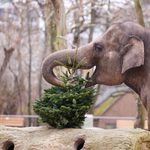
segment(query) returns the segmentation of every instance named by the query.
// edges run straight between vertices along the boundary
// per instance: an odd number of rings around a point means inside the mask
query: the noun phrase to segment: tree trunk
[[[57,51],[64,49],[68,48],[67,47],[67,46],[66,42],[62,39],[59,37],[62,37],[60,36],[65,37],[67,33],[66,21],[65,14],[65,9],[64,5],[63,0],[51,0],[53,4],[55,13],[56,26],[57,32],[56,43],[56,47]],[[62,72],[61,73],[62,67],[58,66],[60,67],[56,67],[54,70],[54,71],[56,75],[60,75]],[[52,32],[53,35],[50,36],[55,36],[55,32]],[[54,42],[52,38],[52,41],[50,42]],[[50,37],[53,38],[54,38],[55,37]],[[53,43],[51,43],[52,46]]]
[[[49,2],[48,4],[47,0],[44,6],[43,13],[43,19],[45,23],[45,29],[44,34],[45,38],[44,43],[44,48],[42,56],[42,60],[41,63],[42,63],[46,55],[48,42],[48,33],[47,35],[48,31],[48,27],[46,27],[50,25],[49,24],[48,25],[46,21],[49,16],[48,15],[50,14],[49,9],[50,11],[49,6]],[[39,78],[39,98],[41,98],[42,94],[42,73],[40,73]]]
[[[21,90],[21,86],[24,85],[23,81],[24,79],[23,78],[22,69],[21,71],[22,65],[21,59],[22,61],[20,49],[20,45],[19,43],[18,50],[18,62],[19,66],[18,64],[18,70],[19,76],[15,75],[15,76],[17,83],[18,94],[19,98],[20,108],[20,114],[23,115],[22,106],[22,99]]]
[[[48,31],[50,38],[51,53],[55,52],[56,50],[56,45],[57,33],[57,29],[55,17],[55,14],[53,13],[49,21],[48,27],[49,25]],[[52,8],[47,10],[48,12],[49,10],[49,13],[52,13],[53,8],[54,9],[52,5],[52,4],[48,7]],[[51,9],[51,12],[50,11]]]
[[[15,75],[14,82],[14,89],[13,93],[8,96],[7,100],[7,104],[4,110],[4,115],[16,115],[17,114],[18,106],[18,100],[17,102],[18,96],[18,91],[17,87],[18,85],[16,76]]]
[[[17,46],[17,52],[18,66],[18,70],[19,76],[15,75],[17,82],[17,86],[19,98],[20,108],[20,114],[23,115],[22,106],[22,99],[21,88],[24,87],[24,75],[22,69],[22,61],[21,48],[21,44],[19,39]],[[20,23],[19,34],[19,38],[20,40],[22,36],[23,24],[23,19],[24,18],[20,17]],[[20,12],[21,14],[22,16],[22,12]]]
[[[144,28],[145,26],[145,25],[144,21],[142,8],[140,2],[140,0],[134,0],[135,7],[136,11],[137,19],[138,23],[142,25]]]
[[[109,14],[106,20],[106,31],[108,29],[110,25],[109,16]],[[108,8],[107,8],[110,13],[110,2],[111,4],[110,0],[108,2]]]
[[[135,93],[136,105],[136,120],[134,124],[134,128],[139,128],[144,129],[145,123],[145,109],[140,99],[139,95]]]
[[[6,69],[12,55],[14,50],[14,48],[10,48],[8,49],[4,48],[4,52],[5,56],[3,63],[0,69],[0,83],[1,83],[3,75]],[[1,88],[0,90],[0,114],[2,114],[4,108],[3,107],[3,100],[1,92]]]
[[[136,110],[137,110],[136,115],[136,120],[134,126],[134,128],[140,128],[144,129],[145,117],[145,110],[144,106],[143,106],[141,101],[139,95],[138,96],[135,92],[135,96],[137,100],[136,103],[137,104],[136,107],[137,107]],[[135,7],[136,11],[137,19],[138,23],[142,25],[144,28],[145,26],[145,25],[143,17],[143,13],[142,8],[140,2],[140,0],[134,0]]]
[[[94,7],[94,3],[91,3],[91,24],[94,24],[95,22],[95,9],[92,7]],[[94,29],[94,27],[92,25],[90,28],[89,41],[87,42],[91,42],[92,40]]]
[[[57,27],[56,25],[57,31],[57,35],[56,44],[57,50],[66,49],[67,46],[65,42],[60,38],[58,37],[61,36],[66,36],[67,32],[66,27],[65,10],[65,9],[64,5],[63,0],[52,0],[52,2],[54,7],[55,13],[56,23]]]
[[[29,1],[27,4],[27,23],[28,37],[29,51],[29,68],[28,83],[28,115],[31,115],[31,69],[32,55],[32,50],[31,41],[30,26],[30,14],[29,5]],[[29,119],[29,126],[31,126],[31,121],[32,121],[30,117]]]

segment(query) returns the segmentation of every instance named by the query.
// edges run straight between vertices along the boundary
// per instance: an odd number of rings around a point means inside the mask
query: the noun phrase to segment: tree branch
[[[72,28],[71,31],[71,33],[74,29],[79,28],[82,26],[85,20],[83,16],[82,15],[82,20],[80,24]]]
[[[2,65],[0,69],[0,82],[1,84],[2,77],[6,69],[8,63],[11,57],[14,50],[14,48],[10,48],[8,49],[4,48],[5,57]]]

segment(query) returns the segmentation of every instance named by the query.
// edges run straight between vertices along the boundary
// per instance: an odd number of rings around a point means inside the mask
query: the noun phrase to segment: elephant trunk
[[[44,61],[43,60],[42,69],[42,74],[45,80],[49,83],[53,85],[60,86],[63,84],[65,84],[54,74],[53,69],[54,67],[59,66],[61,65],[56,62],[55,61],[55,60],[60,62],[64,64],[67,64],[66,55],[66,53],[68,53],[68,57],[70,57],[72,62],[73,62],[76,49],[75,51],[75,49],[71,50],[65,49],[67,50],[56,51],[58,52],[53,53],[46,57]],[[91,55],[90,54],[90,48],[88,45],[84,46],[80,48],[79,48],[76,59],[75,64],[76,66],[85,56],[86,58],[83,63],[86,62],[86,65],[81,68],[84,69],[89,69],[93,67],[93,64],[88,62],[90,62],[90,60],[89,59]]]

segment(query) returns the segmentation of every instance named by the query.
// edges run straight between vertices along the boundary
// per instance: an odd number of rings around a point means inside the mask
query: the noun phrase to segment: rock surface
[[[150,150],[150,132],[144,130],[138,129],[114,129],[110,130],[92,129],[60,129],[62,130],[54,129],[50,129],[47,127],[36,127],[18,128],[14,128],[10,127],[0,126],[0,150],[34,150],[89,150]]]

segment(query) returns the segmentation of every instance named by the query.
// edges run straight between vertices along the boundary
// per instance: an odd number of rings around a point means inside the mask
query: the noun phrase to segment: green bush
[[[56,86],[52,86],[51,89],[45,89],[44,91],[44,95],[38,100],[37,98],[35,104],[33,104],[33,108],[34,112],[40,116],[40,121],[49,124],[49,125],[59,129],[66,128],[81,128],[83,125],[85,119],[85,115],[89,110],[91,107],[93,103],[93,99],[95,91],[95,89],[91,88],[85,88],[85,84],[90,81],[89,80],[89,75],[88,73],[86,79],[80,78],[78,77],[80,76],[72,77],[72,74],[69,69],[65,74],[64,72],[62,77],[61,75],[61,78],[64,84],[60,87]],[[82,65],[78,65],[77,70]],[[68,65],[64,67],[68,67]],[[82,64],[81,61],[80,64]]]

